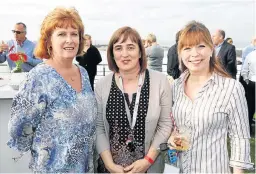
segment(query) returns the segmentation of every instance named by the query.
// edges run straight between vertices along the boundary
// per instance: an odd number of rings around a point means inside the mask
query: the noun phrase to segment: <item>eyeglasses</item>
[[[13,33],[20,34],[26,32],[24,31],[20,31],[12,30]]]

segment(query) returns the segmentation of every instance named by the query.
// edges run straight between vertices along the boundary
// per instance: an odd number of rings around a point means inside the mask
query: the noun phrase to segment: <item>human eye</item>
[[[58,36],[65,36],[67,34],[65,32],[62,32],[58,33]]]
[[[135,49],[135,47],[134,46],[130,46],[129,45],[128,50],[132,50],[131,51]]]
[[[115,49],[113,50],[117,51],[121,51],[121,47],[119,46],[117,46],[113,48]]]
[[[70,35],[74,36],[78,36],[78,33],[73,33]]]
[[[198,47],[200,48],[204,48],[206,46],[203,44],[199,44]]]
[[[187,51],[191,49],[190,47],[184,47],[183,50]]]

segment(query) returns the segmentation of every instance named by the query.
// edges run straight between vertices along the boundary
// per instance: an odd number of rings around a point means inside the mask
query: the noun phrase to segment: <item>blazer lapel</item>
[[[223,59],[223,55],[225,48],[226,50],[226,45],[225,40],[221,47],[218,53],[217,57],[221,59]]]

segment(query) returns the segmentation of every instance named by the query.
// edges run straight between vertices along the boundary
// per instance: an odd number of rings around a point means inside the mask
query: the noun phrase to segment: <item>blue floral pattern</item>
[[[23,152],[31,151],[31,157],[30,168],[35,172],[56,172],[60,173],[67,172],[78,173],[93,172],[93,160],[95,145],[95,137],[97,109],[95,97],[90,85],[89,78],[86,70],[79,66],[82,82],[82,89],[79,93],[72,88],[52,67],[44,63],[41,63],[30,71],[22,84],[18,93],[14,98],[11,110],[11,118],[9,122],[8,128],[11,138],[8,143],[10,147]]]

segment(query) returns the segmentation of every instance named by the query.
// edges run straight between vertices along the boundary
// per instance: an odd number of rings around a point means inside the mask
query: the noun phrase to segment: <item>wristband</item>
[[[143,158],[146,160],[151,164],[155,163],[154,162],[154,160],[148,156],[147,155]]]

